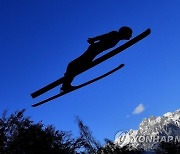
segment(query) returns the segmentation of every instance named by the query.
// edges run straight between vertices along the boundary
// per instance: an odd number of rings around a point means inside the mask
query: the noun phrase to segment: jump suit
[[[86,70],[89,65],[97,55],[104,51],[113,47],[120,41],[119,37],[118,32],[114,31],[111,32],[106,34],[101,38],[100,37],[99,41],[94,43],[90,45],[86,51],[79,57],[74,60],[68,64],[66,71],[64,75],[65,78],[62,87],[62,89],[67,87],[67,88],[71,86],[71,83],[75,77],[76,76],[82,72]]]

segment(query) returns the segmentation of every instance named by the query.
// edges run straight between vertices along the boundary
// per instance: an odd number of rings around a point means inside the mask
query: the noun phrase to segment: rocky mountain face
[[[123,132],[118,135],[115,140],[115,143],[120,144],[118,145],[124,146],[128,144],[133,148],[138,149],[138,150],[143,149],[147,151],[152,151],[155,149],[156,149],[160,142],[169,142],[173,140],[173,141],[178,142],[180,143],[180,110],[178,110],[174,112],[169,112],[165,114],[162,117],[158,116],[160,117],[151,116],[151,117],[146,119],[146,118],[140,123],[139,128],[138,130],[130,130],[126,132]]]

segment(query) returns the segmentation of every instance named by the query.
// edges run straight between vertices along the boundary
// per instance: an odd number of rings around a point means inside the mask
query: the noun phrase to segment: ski
[[[36,107],[43,104],[55,99],[56,98],[60,97],[71,92],[81,88],[88,85],[101,79],[104,78],[109,75],[115,72],[125,66],[123,65],[125,64],[122,64],[112,70],[98,77],[84,83],[80,85],[74,87],[74,88],[67,92],[62,92],[46,99],[32,105],[32,107]]]
[[[120,46],[106,54],[94,60],[88,68],[84,71],[82,72],[84,72],[95,66],[112,57],[121,52],[130,47],[141,40],[148,36],[151,32],[151,31],[152,30],[148,29],[146,30],[132,39]],[[40,89],[36,91],[31,94],[32,98],[33,98],[37,97],[46,92],[56,87],[62,83],[63,83],[64,77],[61,77],[61,78],[55,81]]]

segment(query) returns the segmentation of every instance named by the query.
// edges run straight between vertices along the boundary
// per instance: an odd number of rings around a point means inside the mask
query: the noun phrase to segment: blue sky
[[[1,87],[0,92],[0,112],[2,113],[4,109],[8,109],[10,113],[25,108],[26,114],[36,121],[42,120],[45,124],[53,124],[58,129],[71,131],[77,136],[78,130],[75,120],[75,116],[79,116],[90,128],[97,139],[101,141],[105,138],[113,139],[116,132],[120,130],[137,129],[139,124],[143,118],[153,115],[161,115],[169,111],[174,111],[180,108],[180,97],[179,93],[180,87],[180,73],[179,69],[180,63],[180,45],[179,40],[180,28],[180,1],[176,0],[172,1],[154,0],[123,1],[115,0],[111,1],[95,0],[88,1],[80,0],[76,1],[70,0],[63,0],[59,1],[51,0],[36,0],[26,1],[20,0],[14,1],[0,0],[0,7],[0,83]],[[98,76],[114,68],[123,62],[126,66],[121,70],[106,78],[93,84],[46,104],[36,108],[30,107],[33,103],[59,92],[59,87],[53,90],[46,95],[33,100],[29,95],[34,91],[62,76],[69,62],[84,52],[88,46],[87,42],[87,38],[109,32],[113,30],[117,30],[123,25],[130,26],[133,30],[133,36],[137,35],[148,28],[151,28],[152,34],[143,40],[122,53],[79,76],[75,79],[74,84],[78,84],[90,79]],[[135,114],[139,106],[141,113]],[[126,43],[123,40],[119,45]]]

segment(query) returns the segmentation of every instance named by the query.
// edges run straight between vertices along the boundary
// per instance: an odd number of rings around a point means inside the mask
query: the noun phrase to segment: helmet
[[[120,28],[119,31],[119,32],[124,39],[130,39],[132,35],[133,32],[132,29],[126,26],[124,26]]]

